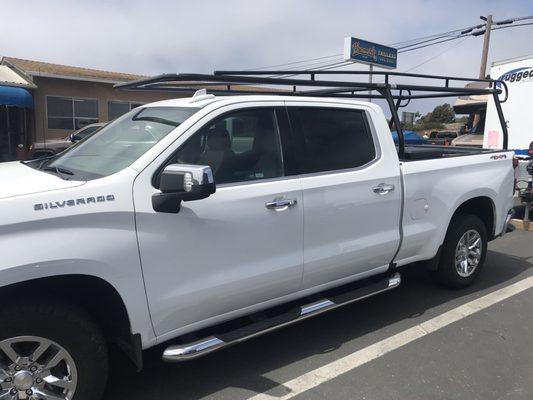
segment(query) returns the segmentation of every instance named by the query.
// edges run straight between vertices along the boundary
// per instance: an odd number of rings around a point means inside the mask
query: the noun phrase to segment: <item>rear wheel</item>
[[[488,242],[486,228],[484,224],[479,217],[469,214],[459,214],[452,219],[443,246],[441,255],[435,277],[441,283],[449,287],[456,288],[460,288],[470,285],[475,279],[479,273],[484,263],[486,255]]]
[[[5,307],[0,312],[0,400],[100,400],[107,380],[108,364],[106,343],[100,329],[83,310],[73,306],[50,302],[45,304],[12,304]]]

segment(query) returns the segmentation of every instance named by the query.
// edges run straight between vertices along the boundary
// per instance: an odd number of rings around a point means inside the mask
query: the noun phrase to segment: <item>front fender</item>
[[[144,286],[138,251],[133,215],[125,212],[109,212],[103,213],[70,215],[0,226],[0,291],[6,286],[31,280],[66,275],[89,275],[103,280],[113,287],[122,298],[130,320],[132,333],[141,333],[143,348],[155,344],[155,337],[150,318]]]

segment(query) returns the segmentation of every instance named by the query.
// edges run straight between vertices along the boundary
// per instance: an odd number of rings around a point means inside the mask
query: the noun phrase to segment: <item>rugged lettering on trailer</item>
[[[529,67],[523,67],[521,68],[517,68],[509,71],[505,73],[498,78],[498,81],[512,82],[529,81],[533,80],[533,68]],[[500,85],[498,82],[497,84],[498,88]]]
[[[104,202],[115,201],[115,195],[101,195],[99,196],[89,197],[59,201],[40,203],[34,205],[34,210],[37,211],[52,209],[69,207],[82,205],[86,205]]]

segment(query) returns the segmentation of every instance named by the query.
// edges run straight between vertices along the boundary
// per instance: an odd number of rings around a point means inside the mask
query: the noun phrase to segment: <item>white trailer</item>
[[[508,129],[508,148],[514,150],[517,157],[526,156],[530,144],[533,140],[533,55],[494,62],[491,69],[491,78],[504,81],[508,89],[508,100],[501,104]],[[494,101],[489,97],[487,108],[484,136],[483,147],[488,148],[498,149],[503,147],[503,136]],[[521,162],[516,172],[518,181],[527,180],[526,162]]]
[[[515,150],[516,155],[526,155],[530,144],[533,139],[533,114],[531,110],[533,103],[533,55],[492,63],[491,78],[504,81],[508,88],[508,100],[501,105],[507,124],[509,135],[508,148]],[[489,98],[486,118],[484,140],[484,148],[502,148],[503,142],[503,137],[494,102]]]

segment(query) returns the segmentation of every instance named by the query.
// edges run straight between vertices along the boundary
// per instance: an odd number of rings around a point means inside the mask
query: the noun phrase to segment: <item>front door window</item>
[[[269,179],[283,176],[283,165],[279,130],[274,109],[265,108],[246,110],[229,113],[211,122],[191,137],[180,149],[171,162],[187,164],[207,165],[211,167],[217,184],[231,183],[264,179]]]

